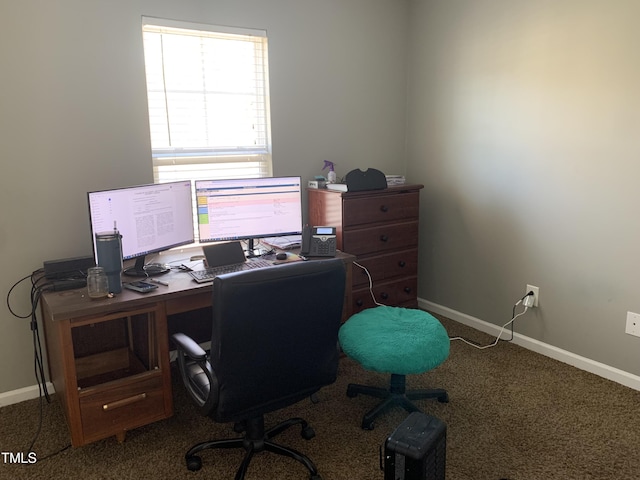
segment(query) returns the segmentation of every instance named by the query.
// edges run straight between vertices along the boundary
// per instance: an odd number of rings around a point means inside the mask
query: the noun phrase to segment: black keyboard
[[[272,266],[274,264],[267,260],[258,259],[256,260],[250,260],[244,263],[224,266],[207,268],[203,270],[190,271],[189,274],[193,277],[195,281],[201,283],[211,281],[217,276],[223,274],[268,267]]]

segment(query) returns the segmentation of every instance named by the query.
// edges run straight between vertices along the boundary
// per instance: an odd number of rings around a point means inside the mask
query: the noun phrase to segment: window
[[[143,17],[143,34],[154,179],[156,183],[180,180],[263,177],[272,175],[269,105],[267,41],[266,32],[262,31],[196,24]]]

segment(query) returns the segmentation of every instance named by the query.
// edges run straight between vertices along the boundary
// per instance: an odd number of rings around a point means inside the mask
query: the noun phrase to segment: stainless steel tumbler
[[[96,245],[98,266],[103,267],[107,276],[110,293],[120,293],[122,289],[121,275],[123,267],[121,236],[117,230],[107,232],[102,232],[96,233]]]

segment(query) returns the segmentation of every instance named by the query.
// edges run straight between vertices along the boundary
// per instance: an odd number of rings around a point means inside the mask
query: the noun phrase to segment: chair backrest
[[[218,390],[217,408],[210,415],[218,422],[238,421],[275,410],[294,403],[310,395],[336,379],[339,354],[337,337],[342,314],[345,286],[345,266],[340,259],[285,264],[274,268],[261,269],[219,276],[213,282],[213,323],[210,362],[217,380]]]

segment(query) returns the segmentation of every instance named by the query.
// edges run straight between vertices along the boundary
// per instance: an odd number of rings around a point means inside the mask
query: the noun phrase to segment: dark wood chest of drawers
[[[417,283],[419,216],[419,195],[423,185],[402,185],[380,190],[361,192],[338,192],[321,189],[308,189],[308,216],[310,225],[336,226],[337,230],[337,249],[357,256],[357,263],[365,267],[371,275],[373,294],[378,302],[387,305],[417,308]],[[352,285],[352,313],[375,305],[370,291],[369,278],[363,269],[354,265]]]

